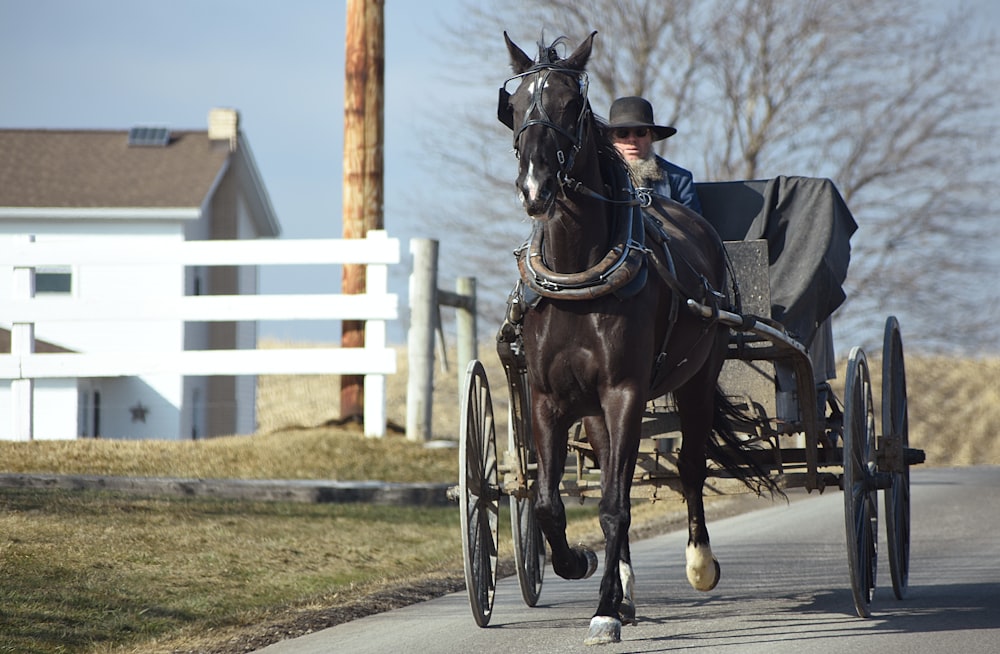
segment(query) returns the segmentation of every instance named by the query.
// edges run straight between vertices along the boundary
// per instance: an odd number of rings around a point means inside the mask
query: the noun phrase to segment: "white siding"
[[[153,375],[135,378],[100,380],[100,436],[112,438],[177,438],[180,434],[180,411],[184,400],[182,378],[175,375]],[[37,323],[34,338],[78,352],[144,352],[150,349],[183,351],[184,345],[184,325],[176,321],[90,321],[79,323]],[[130,269],[119,266],[80,265],[73,268],[73,295],[80,300],[115,298],[126,304],[135,299],[177,297],[185,293],[184,267],[174,265],[140,266]],[[106,242],[128,237],[133,244],[138,237],[153,251],[159,243],[183,240],[183,225],[180,221],[115,219],[107,221],[62,220],[0,221],[0,235],[34,234],[36,241],[75,241],[86,247],[87,241],[99,239]],[[94,395],[79,391],[72,381],[55,382],[47,380],[36,383],[35,404],[35,432],[38,438],[75,439],[91,425],[78,425],[81,416],[92,417],[96,407],[79,405],[80,398],[89,399]],[[10,298],[12,267],[0,265],[0,305]],[[0,398],[0,408],[9,409],[9,385],[5,383]],[[148,407],[144,422],[133,419],[132,407]],[[10,438],[10,420],[0,420],[0,438]],[[0,322],[7,329],[11,325]]]

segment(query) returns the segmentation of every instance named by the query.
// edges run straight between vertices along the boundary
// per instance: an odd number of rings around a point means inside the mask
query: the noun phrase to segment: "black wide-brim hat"
[[[676,129],[671,126],[655,125],[651,103],[643,98],[636,96],[628,96],[616,99],[610,107],[608,122],[608,129],[645,127],[651,130],[654,142],[670,137],[676,133]]]

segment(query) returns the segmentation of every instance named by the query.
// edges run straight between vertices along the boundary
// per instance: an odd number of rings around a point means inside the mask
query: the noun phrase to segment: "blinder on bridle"
[[[514,131],[514,111],[510,103],[511,93],[507,91],[507,86],[513,81],[535,75],[539,76],[533,91],[531,101],[525,112],[523,122],[512,138],[515,153],[519,155],[518,141],[522,133],[530,126],[541,125],[548,127],[567,137],[573,145],[573,155],[569,160],[569,164],[564,166],[564,170],[569,170],[576,153],[581,148],[587,115],[591,112],[587,96],[589,85],[589,81],[586,71],[562,67],[553,64],[539,63],[527,71],[506,80],[499,90],[497,113],[499,121]],[[550,119],[542,103],[542,96],[548,77],[553,73],[569,75],[578,80],[580,94],[583,100],[580,113],[577,117],[574,133],[555,123]],[[565,164],[566,158],[560,150],[557,154],[561,163]],[[533,113],[537,113],[537,117],[532,118]]]

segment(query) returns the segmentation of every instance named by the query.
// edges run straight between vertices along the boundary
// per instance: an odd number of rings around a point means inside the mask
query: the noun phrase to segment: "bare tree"
[[[451,213],[450,234],[462,233],[473,256],[487,312],[482,324],[497,324],[505,293],[515,278],[512,258],[495,254],[518,244],[528,232],[511,190],[514,173],[509,133],[494,118],[495,88],[505,79],[507,62],[500,32],[506,29],[517,42],[568,36],[573,46],[594,28],[600,32],[588,67],[594,112],[602,115],[615,97],[636,94],[652,100],[659,122],[676,125],[680,133],[663,144],[665,156],[693,170],[698,180],[760,179],[783,175],[830,177],[836,184],[860,224],[853,246],[847,301],[837,316],[837,329],[876,337],[886,312],[903,314],[907,342],[927,349],[996,350],[999,311],[984,305],[982,275],[997,276],[997,264],[987,244],[993,241],[988,191],[998,174],[996,92],[1000,49],[992,38],[975,33],[975,15],[965,8],[951,14],[915,12],[907,0],[794,1],[790,0],[551,0],[545,3],[513,2],[485,7],[471,0],[461,22],[452,25],[453,53],[477,47],[477,70],[486,92],[468,117],[462,146],[443,156],[443,166],[469,190],[468,207]]]

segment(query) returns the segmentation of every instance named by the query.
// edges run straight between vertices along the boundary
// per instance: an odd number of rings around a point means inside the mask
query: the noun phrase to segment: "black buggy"
[[[736,426],[745,440],[757,446],[752,455],[780,487],[821,491],[834,487],[844,491],[847,556],[855,608],[860,617],[869,617],[876,579],[878,519],[877,491],[883,490],[890,572],[895,596],[902,600],[907,588],[910,539],[910,466],[924,461],[924,451],[909,448],[903,344],[897,319],[885,319],[881,363],[881,414],[878,422],[868,359],[860,346],[849,351],[842,398],[835,395],[827,380],[835,376],[829,318],[841,303],[855,221],[831,181],[821,178],[781,177],[769,180],[697,184],[705,215],[725,241],[738,312],[726,312],[690,301],[687,308],[728,325],[732,334],[721,384],[727,396],[756,418]],[[478,360],[470,363],[462,396],[459,486],[452,490],[461,507],[466,584],[475,621],[485,627],[492,613],[497,567],[499,503],[506,495],[510,506],[516,568],[523,600],[534,607],[541,590],[546,559],[545,543],[533,515],[534,452],[524,354],[516,330],[506,329],[498,338],[498,353],[506,373],[510,398],[508,446],[501,459],[497,458],[492,402],[484,368]],[[632,497],[655,499],[666,491],[680,491],[676,451],[680,434],[670,395],[648,402],[643,422],[643,439],[634,476]],[[584,430],[578,424],[570,435],[570,464],[560,490],[570,497],[600,497],[599,472]],[[706,490],[721,494],[745,492],[746,487],[720,467],[710,469]]]

